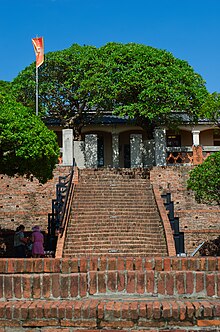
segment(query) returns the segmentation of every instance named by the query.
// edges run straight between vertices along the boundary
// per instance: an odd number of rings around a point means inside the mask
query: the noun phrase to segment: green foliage
[[[170,53],[166,51],[153,48],[148,46],[136,44],[130,44],[124,45],[120,44],[110,43],[100,49],[100,65],[97,69],[97,76],[101,82],[100,86],[105,88],[101,90],[103,96],[102,101],[105,102],[105,91],[108,90],[111,97],[111,101],[116,102],[113,105],[116,113],[122,115],[127,115],[131,118],[140,117],[149,119],[161,124],[163,122],[167,124],[173,116],[173,111],[178,112],[185,112],[195,119],[197,119],[198,112],[207,96],[207,91],[205,87],[205,83],[201,76],[195,73],[192,68],[187,62],[177,59]]]
[[[76,44],[62,51],[52,52],[45,55],[45,62],[39,69],[39,103],[42,114],[60,119],[62,124],[71,127],[75,130],[75,136],[80,135],[81,126],[93,120],[94,115],[99,116],[103,110],[112,111],[121,116],[127,116],[132,119],[141,119],[149,122],[169,124],[175,120],[174,112],[186,112],[193,121],[197,120],[200,109],[208,94],[204,81],[192,68],[186,61],[176,59],[170,52],[143,45],[131,43],[129,44],[109,43],[99,49],[91,46],[80,46]],[[34,62],[17,76],[13,83],[17,99],[25,105],[33,107],[33,103],[35,99],[35,67]],[[91,119],[91,109],[94,113]]]
[[[209,95],[202,107],[201,112],[201,116],[205,117],[205,118],[209,119],[218,125],[220,125],[220,93],[215,92],[211,94],[209,94]]]
[[[190,176],[188,182],[188,188],[194,190],[196,199],[200,202],[220,204],[220,152],[216,152],[208,157],[202,164],[197,166],[190,172]]]
[[[52,173],[58,158],[59,150],[56,139],[56,135],[46,127],[42,121],[38,117],[34,115],[32,111],[25,107],[20,103],[16,102],[11,92],[11,88],[9,83],[0,81],[0,156],[1,160],[0,167],[0,172],[12,176],[17,174],[29,176],[34,175],[40,182],[44,183],[54,175]]]
[[[90,121],[90,116],[89,112],[94,104],[89,87],[94,71],[92,68],[96,57],[96,48],[89,46],[81,46],[74,44],[68,49],[62,51],[52,52],[45,55],[45,61],[43,65],[39,67],[39,110],[41,115],[58,119],[61,121],[62,125],[70,127],[75,130],[75,136],[79,136],[81,127]],[[32,106],[35,99],[35,64],[33,63],[19,74],[13,83],[13,89],[18,101],[22,102],[25,106]]]

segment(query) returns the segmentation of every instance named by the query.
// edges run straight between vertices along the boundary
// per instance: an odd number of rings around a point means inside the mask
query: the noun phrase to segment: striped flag
[[[36,67],[38,67],[42,65],[44,61],[44,44],[43,37],[35,37],[37,38],[32,38],[32,42],[34,47],[34,49],[36,56]]]

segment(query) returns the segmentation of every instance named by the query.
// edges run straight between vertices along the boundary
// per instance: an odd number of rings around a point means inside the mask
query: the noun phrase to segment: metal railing
[[[179,229],[179,218],[174,216],[174,203],[171,199],[171,193],[165,193],[167,194],[162,194],[161,197],[163,198],[165,207],[168,212],[168,216],[171,226],[173,233],[174,240],[175,244],[176,253],[177,255],[181,255],[185,254],[184,243],[184,232],[180,232]]]
[[[70,206],[69,202],[69,198],[72,194],[73,187],[74,165],[73,165],[69,174],[65,176],[59,176],[58,182],[56,186],[56,199],[52,199],[52,212],[48,214],[48,237],[47,250],[51,251],[55,250],[56,246],[56,241],[58,233],[62,235],[65,225],[67,221],[66,217],[67,211],[69,215]]]

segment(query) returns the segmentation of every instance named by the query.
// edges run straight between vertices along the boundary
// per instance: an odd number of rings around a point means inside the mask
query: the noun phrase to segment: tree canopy
[[[197,166],[190,172],[190,176],[188,182],[188,188],[192,189],[195,193],[195,196],[198,202],[205,203],[209,203],[220,204],[220,151],[209,156],[202,164]]]
[[[35,176],[40,182],[44,183],[53,176],[53,170],[57,162],[59,153],[59,148],[57,142],[56,135],[46,127],[44,123],[34,114],[32,110],[25,107],[20,103],[16,102],[11,92],[11,86],[9,82],[0,81],[0,157],[1,161],[0,166],[0,173],[6,174],[10,176],[17,175]]]
[[[211,120],[212,121],[220,127],[220,93],[215,92],[211,94],[209,94],[209,95],[202,107],[201,112],[201,116]]]
[[[104,111],[109,111],[121,116],[126,116],[130,118],[147,122],[169,124],[175,120],[175,115],[179,112],[188,114],[190,119],[196,121],[199,115],[199,111],[208,94],[204,81],[200,75],[194,72],[193,68],[185,61],[176,58],[169,52],[144,45],[132,43],[127,44],[115,43],[109,43],[99,48],[88,46],[80,46],[76,44],[65,50],[47,53],[44,64],[39,68],[39,104],[41,112],[47,116],[59,119],[63,125],[74,129],[75,136],[79,136],[81,128],[84,124],[89,122]],[[33,107],[35,99],[35,62],[18,74],[13,84],[17,99],[25,105]]]

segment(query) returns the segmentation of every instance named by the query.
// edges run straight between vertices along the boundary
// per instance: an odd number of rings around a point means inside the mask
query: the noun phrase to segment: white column
[[[198,130],[192,130],[193,140],[193,145],[195,146],[199,146],[200,144],[200,137],[199,139],[200,131]]]
[[[71,129],[63,129],[62,132],[62,141],[63,147],[62,151],[63,153],[62,157],[63,165],[68,166],[72,166],[73,164],[73,130]]]
[[[119,166],[119,135],[115,133],[113,133],[112,136],[112,162],[113,168],[118,168]]]

